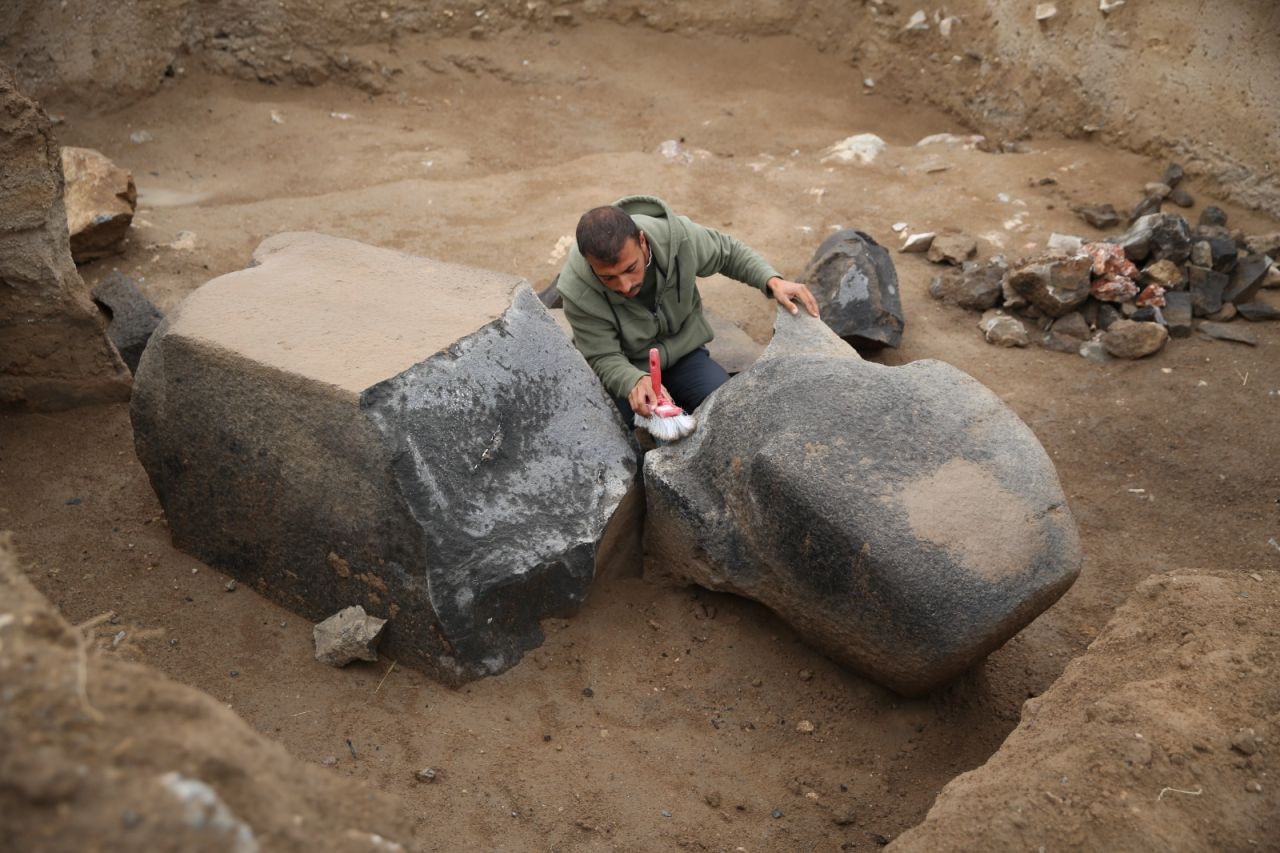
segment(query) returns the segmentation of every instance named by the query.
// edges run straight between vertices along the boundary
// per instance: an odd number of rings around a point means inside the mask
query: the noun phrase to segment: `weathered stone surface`
[[[543,640],[538,620],[576,611],[595,572],[632,520],[616,512],[635,478],[635,454],[610,398],[526,284],[505,275],[451,265],[316,234],[281,234],[263,241],[250,268],[215,279],[192,293],[162,324],[141,358],[132,410],[136,449],[163,506],[175,544],[315,621],[354,603],[389,621],[385,648],[396,660],[422,667],[442,681],[457,683],[507,669]]]
[[[1003,291],[1003,283],[1008,267],[1003,257],[996,257],[984,264],[966,262],[960,271],[946,272],[933,277],[930,286],[930,293],[935,299],[970,310],[984,311],[998,304]]]
[[[1087,300],[1090,294],[1090,278],[1091,260],[1086,254],[1080,254],[1066,258],[1056,257],[1040,258],[1010,270],[1009,283],[1012,289],[1049,317],[1059,317],[1077,308]]]
[[[1258,342],[1256,336],[1250,331],[1235,324],[1206,321],[1201,321],[1195,327],[1197,331],[1211,338],[1242,343],[1252,346],[1256,346]]]
[[[1142,270],[1139,280],[1143,286],[1151,284],[1158,284],[1166,290],[1172,290],[1181,289],[1185,284],[1185,277],[1180,266],[1172,261],[1168,260],[1161,260],[1153,263]]]
[[[130,278],[115,270],[97,285],[92,290],[93,299],[109,314],[108,335],[131,372],[136,372],[143,351],[150,337],[164,317]]]
[[[1190,264],[1204,267],[1211,268],[1213,264],[1213,255],[1211,246],[1207,240],[1193,241],[1189,260]]]
[[[105,320],[90,299],[87,288],[76,271],[69,249],[60,154],[48,118],[38,105],[17,91],[9,71],[0,65],[0,409],[55,410],[87,403],[126,400],[131,392],[129,371],[107,338]]]
[[[1197,316],[1202,316],[1215,312],[1220,309],[1223,303],[1223,294],[1229,279],[1225,274],[1203,267],[1187,265],[1188,287],[1192,301],[1193,313]]]
[[[905,324],[897,275],[888,251],[863,232],[846,229],[826,237],[810,260],[800,279],[808,285],[818,301],[822,320],[838,335],[857,348],[874,350],[884,346],[898,347]]]
[[[1040,343],[1043,348],[1057,352],[1072,354],[1076,354],[1082,342],[1081,339],[1073,337],[1054,331],[1049,331],[1040,338]]]
[[[936,236],[928,248],[927,257],[933,263],[944,263],[958,266],[976,254],[977,250],[976,241],[971,237],[962,233],[950,232],[944,232]]]
[[[905,695],[932,690],[976,663],[1063,594],[1078,572],[1081,556],[1077,534],[1051,462],[1031,432],[996,396],[964,373],[937,361],[919,361],[897,368],[859,360],[812,318],[778,312],[775,338],[757,365],[714,393],[699,411],[700,427],[691,437],[646,455],[648,571],[744,595],[764,603],[834,658]]]
[[[1110,241],[1123,247],[1127,257],[1134,261],[1170,259],[1176,263],[1183,263],[1188,259],[1191,249],[1191,232],[1186,220],[1180,214],[1166,213],[1153,213],[1138,218],[1128,231]]]
[[[1026,329],[1021,321],[1017,318],[997,310],[988,310],[978,324],[987,342],[996,346],[1009,347],[1024,347],[1028,345],[1029,339]]]
[[[331,666],[342,667],[355,660],[374,661],[378,659],[376,647],[387,620],[368,615],[361,605],[353,605],[342,610],[314,626],[313,633],[316,660]]]
[[[1261,287],[1271,265],[1271,259],[1265,255],[1249,254],[1240,259],[1231,273],[1230,278],[1224,289],[1222,297],[1225,302],[1239,303],[1252,301]]]
[[[1159,351],[1169,336],[1167,329],[1162,325],[1152,322],[1139,322],[1132,320],[1120,320],[1110,326],[1101,340],[1107,352],[1115,358],[1135,359],[1147,356]]]
[[[66,147],[61,149],[61,160],[66,182],[65,197],[71,252],[76,264],[121,252],[121,243],[131,223],[136,205],[136,189],[131,172],[119,167],[104,155],[93,149]]]
[[[1250,321],[1267,321],[1280,319],[1280,309],[1268,304],[1259,302],[1250,302],[1237,305],[1236,309],[1241,317]]]
[[[1188,337],[1191,333],[1192,327],[1192,306],[1190,293],[1185,291],[1170,291],[1165,294],[1166,304],[1163,310],[1163,314],[1171,337],[1180,338]]]
[[[1073,209],[1082,219],[1095,228],[1101,230],[1107,230],[1118,226],[1122,219],[1112,204],[1101,204],[1099,205],[1077,207]]]
[[[1183,188],[1179,187],[1172,190],[1168,197],[1176,205],[1183,208],[1189,208],[1194,206],[1195,200],[1193,196]]]
[[[1171,189],[1177,187],[1181,182],[1185,175],[1183,167],[1177,163],[1170,163],[1163,172],[1160,181],[1160,183]]]

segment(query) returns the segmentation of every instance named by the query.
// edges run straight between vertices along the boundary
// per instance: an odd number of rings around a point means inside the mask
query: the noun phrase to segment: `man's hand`
[[[787,309],[793,316],[799,312],[793,300],[798,299],[812,316],[819,317],[819,309],[815,298],[805,284],[784,279],[775,276],[769,280],[768,284],[777,302]]]
[[[631,407],[636,414],[647,417],[651,415],[652,407],[658,403],[658,396],[654,391],[650,375],[644,375],[634,386],[628,397],[628,401]],[[664,386],[660,389],[665,397],[670,398],[670,394]]]

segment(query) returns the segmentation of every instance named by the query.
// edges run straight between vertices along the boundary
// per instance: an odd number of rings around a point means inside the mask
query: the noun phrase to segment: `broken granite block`
[[[116,347],[129,370],[136,373],[141,356],[151,336],[164,317],[154,305],[138,288],[134,280],[115,270],[93,288],[92,297],[109,316],[107,332],[111,341]]]
[[[387,620],[365,614],[363,606],[355,605],[343,609],[313,627],[313,635],[316,661],[340,668],[356,660],[377,661],[376,645]]]
[[[451,685],[503,671],[543,641],[539,620],[573,614],[631,519],[620,508],[635,479],[636,456],[613,402],[526,283],[509,276],[420,258],[323,235],[294,233],[271,236],[255,251],[253,267],[217,278],[193,292],[163,323],[142,356],[131,407],[136,450],[165,511],[174,544],[314,621],[355,603],[388,622],[385,648],[391,656]]]
[[[767,606],[834,659],[899,692],[913,696],[935,689],[980,661],[1056,600],[1073,582],[1082,561],[1077,532],[1051,461],[1030,430],[988,389],[952,366],[928,359],[893,368],[860,360],[813,318],[779,311],[774,340],[754,367],[717,390],[699,409],[699,429],[687,439],[650,451],[645,458],[647,572],[751,597]]]
[[[884,346],[897,347],[900,343],[905,323],[897,274],[888,251],[863,232],[846,228],[826,238],[809,261],[801,278],[811,289],[819,304],[821,319],[838,335],[856,348],[874,350]]]
[[[1010,288],[1049,317],[1059,317],[1081,306],[1089,298],[1091,259],[1084,253],[1067,257],[1043,257],[1010,269],[1008,281]]]

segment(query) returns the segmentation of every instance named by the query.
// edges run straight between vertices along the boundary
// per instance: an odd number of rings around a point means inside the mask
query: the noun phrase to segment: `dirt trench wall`
[[[982,132],[1005,138],[1043,132],[1088,136],[1155,156],[1180,159],[1192,174],[1208,176],[1236,201],[1280,216],[1280,44],[1280,5],[1268,0],[1238,0],[1210,4],[1195,0],[1132,0],[1104,15],[1095,0],[1059,0],[1055,17],[1037,23],[1029,0],[953,0],[945,5],[881,0],[753,0],[731,4],[718,0],[655,0],[648,2],[509,0],[452,3],[445,0],[287,0],[266,4],[240,0],[128,0],[108,5],[86,0],[19,0],[0,9],[0,60],[16,65],[23,84],[35,97],[112,108],[153,91],[186,64],[262,81],[314,83],[337,78],[377,93],[394,85],[396,43],[420,35],[477,35],[517,27],[548,29],[600,19],[670,31],[704,31],[743,36],[793,34],[848,61],[874,83],[873,95],[928,101]],[[925,13],[927,29],[906,28],[916,10]],[[1134,176],[1139,185],[1154,176]]]
[[[106,334],[106,321],[93,302],[72,261],[63,196],[64,184],[60,153],[47,114],[16,89],[11,74],[0,64],[0,409],[59,410],[84,403],[128,400],[132,377]]]

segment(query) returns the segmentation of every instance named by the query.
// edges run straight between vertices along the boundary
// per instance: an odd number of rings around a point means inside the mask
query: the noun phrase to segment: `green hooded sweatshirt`
[[[657,280],[653,312],[638,298],[626,298],[607,289],[599,280],[575,244],[557,281],[566,316],[574,330],[574,343],[612,396],[625,398],[648,371],[648,349],[658,347],[664,369],[715,337],[702,311],[695,279],[719,273],[769,293],[767,281],[780,274],[750,248],[733,238],[673,213],[662,200],[649,196],[629,196],[614,203],[632,216],[650,246]]]

